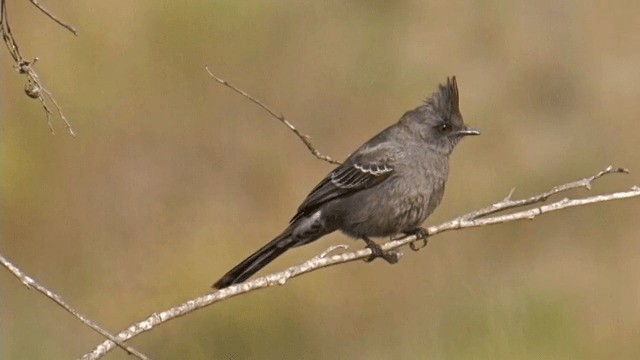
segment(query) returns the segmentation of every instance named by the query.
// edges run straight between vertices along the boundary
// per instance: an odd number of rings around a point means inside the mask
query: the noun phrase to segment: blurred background
[[[12,29],[24,56],[41,58],[36,67],[79,134],[74,140],[56,119],[57,136],[50,135],[41,106],[23,94],[24,78],[14,71],[7,50],[0,51],[1,169],[1,252],[28,273],[63,296],[73,306],[114,333],[136,321],[205,292],[224,272],[283,230],[302,198],[333,166],[315,159],[290,131],[253,104],[208,77],[203,66],[286,114],[324,153],[340,159],[431,94],[446,76],[457,75],[466,123],[483,130],[483,136],[463,140],[454,153],[444,203],[427,222],[429,226],[500,200],[514,187],[517,198],[593,174],[610,164],[631,168],[631,175],[602,178],[590,193],[582,189],[570,195],[579,196],[626,189],[640,182],[639,134],[640,108],[640,2],[548,1],[419,2],[355,1],[307,2],[285,1],[49,1],[47,7],[80,30],[77,38],[45,17],[26,1],[8,1]],[[224,302],[170,322],[130,341],[138,349],[156,359],[253,359],[257,358],[354,359],[640,359],[640,199],[575,208],[527,221],[439,234],[418,254],[407,249],[400,265],[358,262],[319,271],[294,280],[283,287],[260,291]],[[28,290],[6,271],[0,270],[0,359],[75,359],[103,339],[44,297]],[[339,233],[284,255],[259,274],[277,271],[307,259],[338,243],[362,247]],[[131,358],[117,348],[106,359]]]

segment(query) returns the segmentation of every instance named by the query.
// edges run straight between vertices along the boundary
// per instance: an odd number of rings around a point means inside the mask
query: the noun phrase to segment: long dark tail
[[[244,260],[229,271],[213,285],[213,288],[220,289],[227,287],[234,284],[242,282],[251,276],[295,245],[291,238],[291,226],[284,231],[284,232]]]

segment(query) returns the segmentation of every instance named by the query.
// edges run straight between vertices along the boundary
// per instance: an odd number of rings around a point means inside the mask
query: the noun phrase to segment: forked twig
[[[616,173],[627,173],[625,169],[610,166],[593,176],[558,186],[540,194],[521,200],[511,200],[511,195],[501,201],[482,209],[465,214],[445,223],[427,228],[427,232],[430,237],[445,231],[495,224],[525,219],[532,219],[539,215],[568,208],[601,202],[631,198],[640,196],[640,187],[634,185],[630,190],[575,199],[564,198],[549,204],[501,215],[491,217],[487,215],[503,211],[531,205],[546,201],[549,197],[562,192],[581,187],[590,188],[593,181],[605,175]],[[367,248],[361,250],[333,255],[329,255],[336,250],[335,245],[321,254],[299,265],[293,266],[283,271],[267,275],[192,299],[172,308],[152,314],[147,318],[132,325],[118,334],[118,338],[127,340],[166,322],[221,301],[246,293],[260,289],[285,284],[290,279],[320,269],[366,258],[371,255],[371,250]],[[104,341],[93,350],[82,357],[83,360],[98,359],[115,347],[111,341]],[[393,250],[412,243],[418,239],[413,235],[397,240],[390,241],[381,246],[385,250]]]
[[[69,133],[75,137],[76,135],[70,123],[64,114],[60,106],[50,91],[44,85],[34,67],[39,58],[35,57],[32,61],[26,59],[21,53],[17,43],[12,33],[9,22],[9,18],[6,6],[6,0],[0,0],[0,31],[3,41],[14,61],[14,67],[19,74],[25,75],[27,79],[24,90],[26,95],[31,98],[39,100],[45,112],[48,125],[52,134],[56,134],[51,119],[53,112],[48,102],[52,103],[61,119],[65,124]],[[31,3],[55,22],[77,35],[76,29],[72,26],[62,21],[45,8],[36,0],[30,0]]]
[[[501,211],[545,201],[550,197],[558,193],[583,187],[590,191],[593,181],[603,176],[610,174],[618,173],[629,174],[628,170],[624,168],[617,168],[610,165],[607,168],[592,176],[580,180],[557,186],[543,193],[525,199],[517,200],[510,200],[516,188],[513,188],[504,200],[485,208],[477,210],[462,217],[469,220],[483,217]]]

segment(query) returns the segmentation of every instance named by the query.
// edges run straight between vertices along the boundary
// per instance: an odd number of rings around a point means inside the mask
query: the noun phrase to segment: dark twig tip
[[[59,18],[50,11],[43,6],[36,0],[29,0],[32,4],[52,20],[75,35],[77,36],[78,32],[75,27],[65,22]]]
[[[630,171],[626,168],[619,167],[615,167],[611,165],[610,165],[601,173],[623,173],[628,174],[629,172]]]

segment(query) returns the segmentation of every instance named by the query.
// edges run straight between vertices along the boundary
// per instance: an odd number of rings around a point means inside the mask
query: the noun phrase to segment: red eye
[[[442,133],[445,133],[450,131],[452,127],[451,126],[451,125],[447,123],[443,123],[438,126],[438,130]]]

